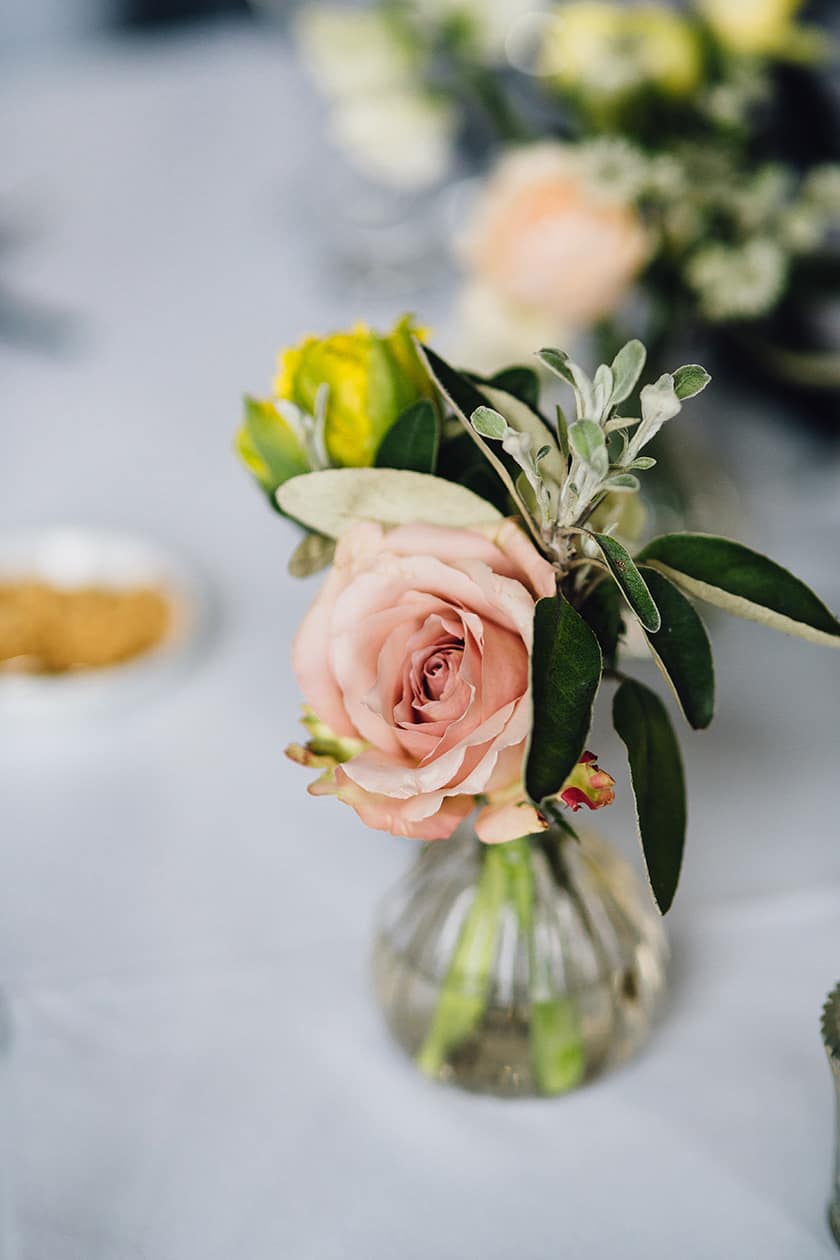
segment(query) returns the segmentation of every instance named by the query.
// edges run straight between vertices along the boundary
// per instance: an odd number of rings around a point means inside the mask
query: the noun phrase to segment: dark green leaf
[[[688,594],[720,607],[733,614],[814,642],[840,647],[840,622],[807,586],[788,571],[766,557],[736,542],[705,534],[681,533],[661,536],[647,545],[636,559],[655,566]]]
[[[560,790],[584,751],[591,721],[592,708],[600,680],[602,665],[601,652],[597,638],[588,624],[563,596],[559,595],[537,601],[534,619],[534,639],[531,666],[533,721],[525,775],[526,788],[531,800],[537,805]]]
[[[557,434],[559,447],[564,458],[568,459],[570,451],[568,432],[568,425],[565,414],[560,404],[556,404],[556,411]]]
[[[616,661],[619,640],[624,628],[622,617],[623,600],[617,585],[606,578],[598,583],[579,608],[581,615],[593,630],[600,644],[605,667],[614,668]]]
[[[506,515],[512,511],[511,502],[505,486],[483,454],[481,450],[468,434],[464,432],[454,438],[446,440],[441,444],[437,466],[437,475],[466,487],[484,498]]]
[[[642,571],[661,616],[660,631],[646,634],[655,660],[672,688],[686,719],[694,729],[706,729],[714,716],[715,689],[712,653],[706,629],[694,608],[676,586],[655,569],[645,566]]]
[[[539,405],[540,386],[538,374],[532,369],[524,366],[515,366],[502,370],[487,380],[487,384],[494,388],[505,392],[515,397],[536,411]]]
[[[664,915],[672,904],[679,878],[686,830],[686,808],[684,775],[679,748],[665,708],[655,693],[635,681],[625,680],[616,693],[613,706],[613,718],[615,729],[627,748],[640,837],[651,886],[660,910]]]
[[[530,516],[516,488],[516,481],[520,470],[513,460],[499,447],[492,447],[477,434],[468,419],[478,408],[488,406],[488,401],[471,381],[456,371],[429,347],[417,341],[415,345],[418,353],[441,392],[451,405],[469,435],[502,482],[519,508],[529,527],[533,529]]]
[[[594,533],[590,535],[598,544],[609,568],[631,608],[646,631],[655,632],[660,628],[660,616],[655,602],[644,580],[626,549],[611,536]]]
[[[378,449],[375,460],[376,467],[431,473],[435,471],[439,439],[439,427],[437,414],[432,404],[427,400],[420,400],[407,408],[398,418],[386,433]]]

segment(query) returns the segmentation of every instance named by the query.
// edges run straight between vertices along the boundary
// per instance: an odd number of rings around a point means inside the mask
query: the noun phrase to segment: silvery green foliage
[[[616,414],[616,408],[628,400],[637,388],[647,358],[643,343],[633,340],[621,349],[611,365],[600,364],[592,378],[562,351],[549,348],[540,351],[540,360],[573,390],[577,416],[568,426],[559,417],[557,434],[539,420],[539,432],[505,416],[504,395],[493,397],[498,406],[478,406],[470,418],[475,432],[486,441],[498,442],[522,471],[515,487],[536,533],[550,554],[561,560],[567,553],[567,534],[581,528],[607,493],[635,493],[641,488],[637,474],[654,466],[655,460],[641,453],[663,426],[679,414],[683,402],[701,392],[711,379],[700,365],[687,365],[643,387],[639,396],[641,416],[630,419]]]

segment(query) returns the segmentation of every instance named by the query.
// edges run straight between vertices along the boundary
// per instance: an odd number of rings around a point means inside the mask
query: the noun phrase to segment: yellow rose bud
[[[379,445],[392,424],[407,407],[422,398],[434,398],[434,389],[414,349],[411,336],[419,333],[409,316],[402,318],[388,335],[377,334],[363,325],[322,338],[309,338],[281,354],[274,389],[276,399],[289,401],[309,415],[314,415],[319,392],[326,386],[324,442],[330,461],[337,466],[362,467],[372,465]]]
[[[719,40],[733,52],[744,56],[787,55],[802,45],[800,37],[805,35],[804,30],[796,26],[794,20],[803,6],[803,0],[736,0],[699,0],[698,8]]]

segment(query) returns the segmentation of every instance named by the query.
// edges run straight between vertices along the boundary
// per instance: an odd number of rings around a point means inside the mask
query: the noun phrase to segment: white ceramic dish
[[[88,585],[121,588],[154,585],[166,594],[172,607],[171,625],[165,637],[157,646],[132,660],[107,667],[55,675],[0,673],[0,713],[39,714],[50,717],[103,710],[123,701],[141,700],[172,685],[196,658],[211,626],[211,600],[207,581],[191,564],[148,538],[83,527],[60,526],[0,534],[0,580],[38,578],[56,586],[73,587]]]

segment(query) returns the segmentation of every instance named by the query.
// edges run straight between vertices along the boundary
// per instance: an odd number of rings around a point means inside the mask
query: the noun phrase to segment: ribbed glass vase
[[[650,1034],[664,995],[667,946],[659,914],[627,864],[606,844],[588,836],[579,842],[555,831],[497,846],[481,845],[470,828],[462,828],[450,841],[424,845],[408,875],[385,898],[374,953],[374,972],[379,1001],[393,1036],[428,1076],[474,1091],[504,1096],[554,1095],[566,1092],[636,1052]]]

